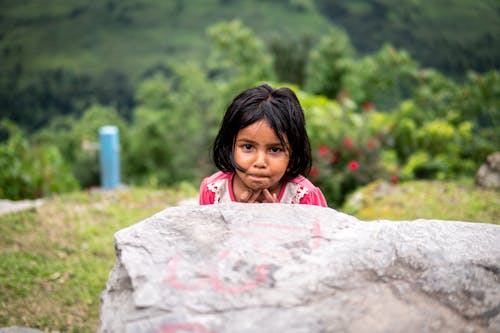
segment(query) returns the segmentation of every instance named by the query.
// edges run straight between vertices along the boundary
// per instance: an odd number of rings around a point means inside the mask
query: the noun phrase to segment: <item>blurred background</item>
[[[109,0],[90,3],[82,0],[22,1],[3,0],[0,5],[0,198],[25,199],[99,186],[98,127],[105,125],[118,125],[120,135],[122,180],[125,184],[155,188],[187,183],[197,187],[202,177],[215,171],[208,158],[210,145],[226,106],[237,92],[263,82],[294,88],[305,109],[309,132],[315,153],[315,162],[310,177],[323,190],[331,206],[339,207],[354,190],[375,180],[383,179],[394,184],[415,179],[457,180],[472,179],[487,155],[499,149],[500,91],[500,3],[496,0],[471,1],[467,0],[406,1],[372,0],[193,0],[189,1]]]
[[[209,149],[226,107],[238,92],[263,82],[294,89],[304,108],[315,161],[309,178],[322,189],[330,206],[367,221],[375,219],[410,220],[422,218],[500,223],[500,191],[476,186],[476,174],[489,155],[500,150],[500,4],[499,0],[406,0],[101,0],[0,0],[0,205],[8,200],[38,199],[36,208],[0,215],[0,326],[29,326],[48,332],[95,332],[99,318],[99,299],[115,260],[113,233],[196,195],[201,179],[215,171],[209,159]],[[99,129],[107,124],[119,127],[121,182],[126,185],[115,191],[101,191],[99,157]]]

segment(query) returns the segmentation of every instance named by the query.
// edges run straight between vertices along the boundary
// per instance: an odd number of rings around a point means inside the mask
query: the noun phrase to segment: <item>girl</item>
[[[212,149],[212,158],[219,171],[201,182],[199,202],[202,205],[227,202],[308,204],[326,207],[326,201],[322,192],[303,176],[308,174],[312,163],[309,139],[305,127],[304,113],[294,92],[287,88],[274,89],[268,84],[245,90],[234,99],[227,109]]]

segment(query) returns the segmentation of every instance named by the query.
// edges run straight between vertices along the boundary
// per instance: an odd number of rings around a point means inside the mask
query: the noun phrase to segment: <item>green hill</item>
[[[500,1],[494,0],[472,1],[468,0],[402,1],[397,2],[390,0],[318,0],[318,7],[324,15],[347,30],[355,47],[360,52],[366,53],[377,51],[384,42],[389,41],[396,47],[405,49],[424,66],[437,68],[443,72],[456,76],[470,69],[482,72],[500,68]]]
[[[222,20],[240,19],[266,41],[280,38],[291,39],[306,36],[316,39],[334,23],[348,31],[355,47],[362,53],[375,51],[388,41],[407,50],[425,66],[430,66],[457,73],[468,69],[487,70],[500,67],[500,4],[495,0],[486,0],[481,2],[441,0],[431,2],[415,1],[394,3],[387,0],[328,1],[286,0],[277,1],[263,0],[204,0],[180,1],[113,0],[90,2],[81,0],[40,2],[35,0],[2,1],[0,17],[0,73],[3,80],[13,75],[27,75],[42,70],[64,68],[75,72],[93,75],[108,70],[124,72],[134,81],[149,70],[163,64],[172,58],[199,59],[205,55],[208,47],[205,31],[209,25]]]
[[[305,11],[302,7],[290,5],[285,1],[224,1],[214,0],[192,1],[151,1],[131,0],[90,2],[81,0],[44,2],[30,0],[21,2],[11,1],[3,4],[0,23],[1,30],[0,47],[3,59],[0,69],[2,76],[15,71],[22,75],[43,70],[63,68],[74,72],[94,75],[106,71],[124,72],[134,81],[149,70],[165,64],[170,59],[201,59],[207,53],[206,27],[222,20],[240,19],[257,33],[270,38],[294,35],[321,35],[330,25],[327,19],[311,11]]]
[[[192,0],[188,1],[114,0],[91,2],[80,0],[21,1],[5,0],[0,2],[0,119],[9,118],[30,131],[43,127],[57,115],[77,114],[94,103],[116,106],[121,115],[130,120],[137,83],[154,71],[161,70],[168,73],[171,62],[205,60],[210,47],[206,29],[219,21],[240,20],[265,42],[271,54],[293,57],[296,63],[303,64],[309,51],[332,26],[342,27],[348,32],[359,56],[380,49],[385,41],[405,49],[425,67],[431,66],[458,77],[463,76],[468,69],[484,71],[500,68],[500,3],[496,0],[476,2],[465,0],[408,1],[394,2],[387,0]],[[284,62],[277,64],[285,82],[290,76]],[[0,132],[0,140],[5,138]]]

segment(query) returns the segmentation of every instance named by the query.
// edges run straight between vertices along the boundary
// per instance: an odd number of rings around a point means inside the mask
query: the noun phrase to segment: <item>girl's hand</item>
[[[248,190],[242,194],[238,201],[240,202],[249,203],[278,203],[278,199],[276,194],[272,194],[268,189],[264,189],[262,190],[254,191]]]
[[[254,191],[248,190],[244,192],[243,192],[239,199],[238,200],[239,202],[250,203],[255,203],[260,201],[257,201],[262,192],[261,190],[257,191]]]
[[[271,193],[268,189],[264,189],[262,192],[263,196],[264,196],[264,200],[260,202],[271,203],[278,203],[278,199],[276,194],[275,193]]]

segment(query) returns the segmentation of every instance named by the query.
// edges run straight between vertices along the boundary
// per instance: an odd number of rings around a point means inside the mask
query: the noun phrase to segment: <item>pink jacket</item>
[[[307,178],[300,175],[295,178],[287,182],[281,189],[278,199],[280,203],[293,204],[306,204],[327,207],[326,201],[324,196],[320,189],[312,184]],[[231,184],[235,172],[225,173],[220,171],[210,176],[204,178],[200,185],[199,204],[204,205],[228,202],[236,202]]]

